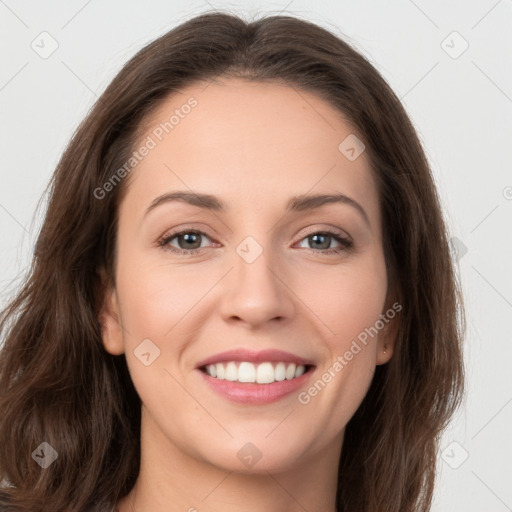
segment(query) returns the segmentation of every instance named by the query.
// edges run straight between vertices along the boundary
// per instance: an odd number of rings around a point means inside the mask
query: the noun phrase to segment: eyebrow
[[[355,208],[363,218],[368,226],[370,226],[369,218],[365,210],[358,202],[342,193],[335,194],[320,194],[295,196],[290,199],[286,206],[286,213],[292,212],[309,211],[319,208],[325,204],[336,203],[346,204]],[[147,216],[154,209],[163,204],[175,201],[180,201],[201,208],[217,212],[223,212],[227,210],[227,206],[224,202],[214,195],[185,191],[175,191],[175,192],[163,194],[155,198],[146,210],[143,216]]]

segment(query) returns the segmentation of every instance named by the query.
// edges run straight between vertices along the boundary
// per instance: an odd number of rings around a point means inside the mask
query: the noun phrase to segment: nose
[[[241,322],[252,328],[260,326],[272,320],[283,323],[293,317],[296,308],[294,299],[293,286],[283,265],[277,264],[278,259],[273,256],[271,252],[264,250],[254,261],[250,262],[237,254],[234,255],[233,262],[234,267],[228,275],[223,285],[220,309],[223,319],[228,322]]]

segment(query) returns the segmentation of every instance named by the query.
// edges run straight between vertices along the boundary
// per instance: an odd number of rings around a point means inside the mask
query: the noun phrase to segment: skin
[[[396,322],[390,322],[307,404],[300,403],[295,392],[274,403],[263,405],[236,404],[213,392],[195,368],[200,359],[234,348],[285,350],[313,361],[316,367],[302,390],[306,390],[349,348],[353,340],[391,306],[380,227],[379,197],[365,152],[351,162],[337,148],[354,129],[329,103],[313,94],[283,85],[231,79],[209,83],[197,83],[170,97],[152,114],[141,142],[192,95],[199,103],[129,174],[127,194],[120,204],[115,288],[108,289],[101,315],[104,347],[110,354],[125,354],[132,379],[142,401],[141,470],[133,491],[118,503],[118,511],[244,511],[249,512],[334,511],[339,459],[346,425],[363,400],[377,365],[386,363],[392,356]],[[285,213],[285,205],[292,195],[342,192],[359,203],[367,213],[369,225],[357,209],[347,204],[331,203],[312,211]],[[144,217],[144,212],[157,196],[178,189],[213,194],[228,204],[227,212],[213,212],[178,201],[163,203]],[[197,255],[179,255],[157,246],[157,240],[174,229],[203,231],[196,244],[177,236],[167,244],[177,249],[203,247]],[[235,251],[248,235],[254,238],[264,251],[250,264]],[[147,367],[133,353],[144,339],[151,339],[161,354]],[[247,468],[236,455],[248,441],[257,447],[262,459]],[[310,235],[332,229],[352,238],[354,246],[347,250],[333,238],[311,240]],[[330,248],[341,248],[339,254],[324,254]]]

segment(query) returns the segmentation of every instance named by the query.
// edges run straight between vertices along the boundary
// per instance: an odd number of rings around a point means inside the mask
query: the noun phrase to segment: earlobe
[[[102,286],[102,290],[104,290],[102,304],[98,313],[98,317],[101,328],[102,342],[106,351],[113,355],[120,355],[125,353],[123,336],[119,310],[119,305],[115,288],[113,286],[106,284],[108,282],[103,268],[99,273],[101,277]]]
[[[388,289],[382,315],[381,320],[385,324],[383,328],[379,333],[377,337],[377,346],[376,365],[382,365],[388,363],[393,356],[400,323],[399,314],[402,309],[399,298],[402,295],[399,293],[400,289],[397,284],[397,281],[393,279]]]
[[[393,355],[398,329],[398,319],[395,317],[386,324],[383,330],[379,333],[377,345],[377,357],[376,364],[381,365],[387,363]]]
[[[381,348],[379,344],[376,364],[381,365],[387,363],[391,358],[393,354],[393,349],[386,345],[385,344],[383,348]]]

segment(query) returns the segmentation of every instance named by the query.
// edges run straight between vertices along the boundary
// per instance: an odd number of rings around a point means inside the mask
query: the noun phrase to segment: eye
[[[183,230],[164,235],[157,243],[158,246],[177,254],[183,255],[190,254],[199,254],[203,252],[204,247],[201,243],[204,238],[211,240],[204,232],[197,230]],[[304,241],[311,242],[314,247],[312,248],[305,247],[308,251],[316,253],[329,254],[338,254],[351,248],[353,244],[351,240],[336,232],[330,231],[321,231],[312,233],[302,239],[300,243]],[[334,248],[330,247],[333,240],[340,245]],[[178,246],[172,244],[175,239]]]
[[[315,249],[310,249],[307,247],[305,248],[314,252],[320,252],[324,254],[336,254],[351,248],[353,244],[351,240],[343,236],[336,232],[330,231],[322,231],[313,233],[302,239],[301,241],[312,242]],[[330,246],[333,240],[340,244],[338,247],[332,248]]]
[[[209,238],[204,232],[196,230],[184,230],[166,235],[158,242],[158,246],[179,254],[197,254],[202,251],[203,247],[201,247],[201,238],[205,237],[209,239]],[[172,246],[171,243],[175,238],[179,247]]]

